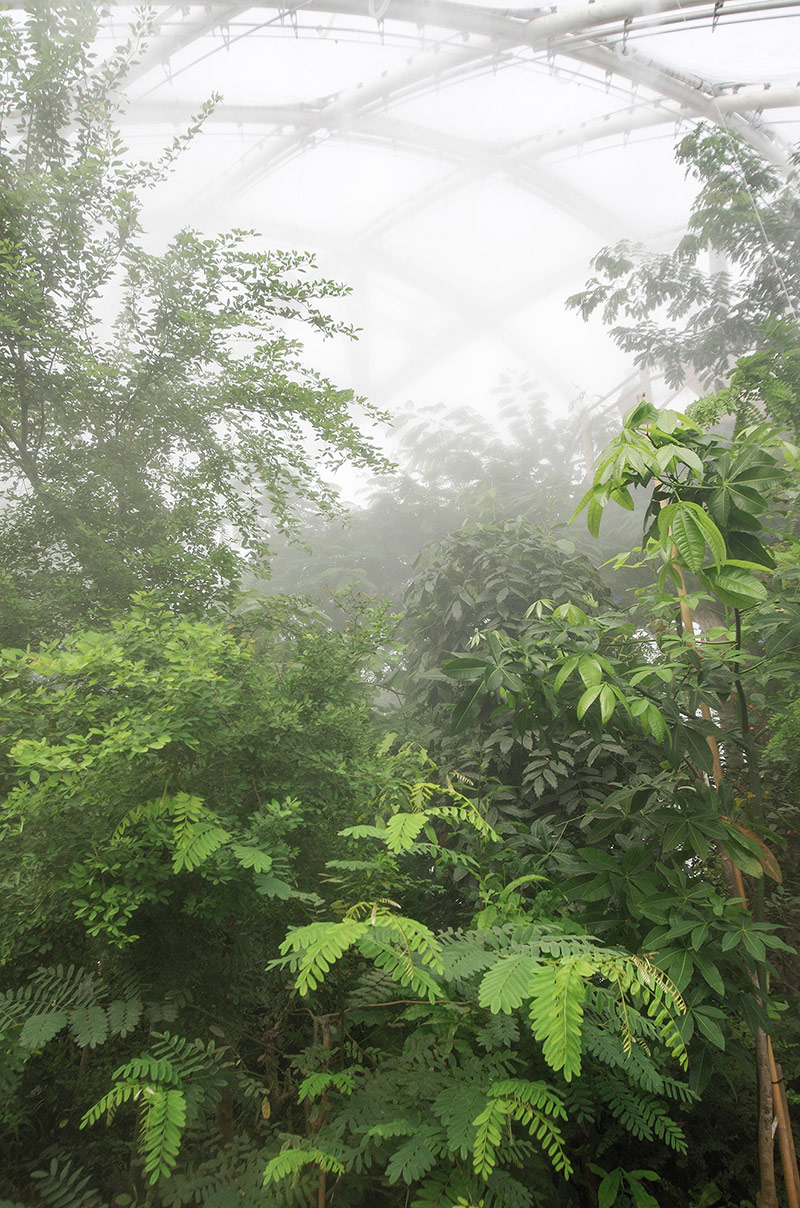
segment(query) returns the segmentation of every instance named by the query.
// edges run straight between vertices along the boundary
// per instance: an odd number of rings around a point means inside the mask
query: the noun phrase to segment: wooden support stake
[[[777,1134],[787,1195],[788,1208],[800,1208],[800,1183],[798,1176],[796,1156],[788,1113],[788,1109],[781,1067],[776,1064],[771,1039],[767,1041],[773,1093],[773,1104],[777,1127]]]

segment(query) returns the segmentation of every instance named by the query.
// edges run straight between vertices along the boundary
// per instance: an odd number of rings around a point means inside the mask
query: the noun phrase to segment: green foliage
[[[91,1185],[91,1178],[77,1165],[70,1159],[53,1157],[46,1170],[34,1170],[31,1177],[36,1181],[36,1189],[42,1203],[49,1208],[101,1208],[103,1199]]]
[[[671,253],[652,253],[628,240],[601,250],[591,263],[594,274],[584,290],[567,300],[585,319],[597,311],[611,328],[613,339],[641,365],[662,367],[669,385],[679,387],[693,371],[710,388],[720,389],[729,372],[730,360],[759,348],[768,354],[751,362],[750,371],[772,419],[782,424],[788,421],[797,433],[796,395],[763,388],[773,339],[771,321],[796,312],[800,293],[800,262],[797,233],[800,197],[794,172],[787,177],[736,136],[701,123],[677,145],[676,158],[701,185],[692,207],[687,232]],[[737,411],[741,421],[754,400],[753,392],[738,395],[736,390],[722,412]]]
[[[783,1027],[792,1064],[793,1012],[780,1010],[796,984],[798,552],[792,533],[798,451],[761,418],[794,424],[797,394],[797,332],[779,322],[735,369],[727,393],[701,404],[703,423],[732,409],[740,421],[732,438],[641,402],[602,457],[583,504],[595,533],[611,501],[646,529],[642,556],[619,555],[604,581],[573,542],[532,526],[566,517],[592,458],[592,436],[577,413],[556,430],[532,382],[503,383],[505,405],[496,429],[469,412],[400,420],[406,470],[353,515],[351,533],[301,569],[309,586],[363,580],[397,599],[410,578],[402,624],[353,595],[343,611],[276,596],[217,622],[190,618],[217,608],[245,564],[255,577],[276,535],[335,501],[299,431],[315,432],[321,459],[377,460],[351,422],[352,399],[307,371],[282,327],[286,319],[334,335],[324,304],[340,287],[313,280],[306,257],[263,254],[248,236],[179,236],[160,257],[143,252],[136,236],[139,188],[158,182],[185,138],[154,169],[130,165],[113,131],[113,103],[128,51],[88,70],[97,13],[84,5],[1,19],[7,81],[0,221],[9,302],[0,350],[0,386],[12,431],[0,547],[16,546],[0,579],[0,606],[19,649],[0,650],[0,881],[5,909],[0,934],[0,1092],[2,1111],[0,1193],[32,1208],[160,1203],[166,1208],[303,1208],[322,1199],[355,1208],[572,1208],[655,1208],[669,1208],[753,1199],[746,1144],[753,1092],[746,1064],[753,1031]],[[666,306],[719,307],[732,291],[753,302],[747,275],[704,288],[695,253],[713,244],[733,256],[752,216],[720,147],[701,133],[686,147],[707,185],[682,264],[605,263],[601,271],[644,292],[605,303],[637,309],[643,350],[655,271]],[[27,402],[7,370],[18,350],[42,406],[42,431],[20,460]],[[776,201],[785,236],[794,194],[748,160],[755,196]],[[66,634],[68,618],[113,613],[135,584],[161,587],[106,623]],[[112,277],[124,291],[119,322],[111,336],[93,320]],[[655,564],[658,583],[628,609],[619,575]],[[734,328],[710,323],[687,351],[719,360]],[[745,877],[753,915],[724,886],[737,870]],[[703,629],[690,633],[675,596],[683,590]],[[725,778],[716,789],[710,738],[718,743]],[[424,537],[438,542],[411,569]]]
[[[391,449],[399,468],[391,475],[376,479],[367,501],[351,509],[346,524],[330,523],[306,510],[304,532],[312,556],[295,544],[278,551],[267,590],[308,592],[325,608],[342,593],[353,590],[399,602],[410,587],[407,612],[409,635],[417,651],[433,669],[436,653],[426,640],[416,641],[417,618],[428,625],[428,594],[419,595],[415,583],[432,579],[428,549],[435,544],[441,553],[454,533],[463,534],[463,575],[452,577],[453,593],[440,592],[441,620],[450,625],[468,624],[473,610],[489,607],[491,611],[472,624],[485,625],[487,616],[502,624],[528,607],[527,589],[539,572],[532,553],[538,526],[552,532],[568,518],[597,449],[613,430],[608,417],[581,406],[555,420],[537,383],[527,374],[502,373],[494,394],[492,416],[468,407],[408,407],[392,415],[393,439]],[[475,539],[476,560],[471,565],[469,536],[486,526],[510,555],[491,557],[491,540],[482,554]],[[515,558],[509,549],[516,529],[521,544]],[[565,561],[572,571],[575,550],[570,548]],[[441,648],[457,649],[448,638]]]
[[[554,1169],[568,1178],[572,1172],[572,1167],[564,1152],[562,1135],[554,1120],[566,1119],[566,1113],[560,1097],[543,1084],[514,1079],[506,1079],[491,1085],[487,1105],[474,1121],[476,1132],[473,1154],[474,1169],[482,1178],[488,1178],[495,1166],[497,1151],[501,1147],[506,1120],[512,1119],[523,1124],[538,1142],[553,1164]]]
[[[4,422],[0,448],[5,498],[1,533],[5,642],[56,632],[86,613],[86,587],[91,584],[90,615],[125,604],[132,591],[156,587],[188,612],[230,598],[243,568],[263,565],[272,533],[294,527],[292,500],[300,497],[329,512],[335,495],[320,473],[343,462],[383,469],[386,464],[355,426],[353,392],[335,387],[303,363],[301,349],[286,324],[301,324],[325,337],[354,334],[324,312],[345,287],[317,278],[309,254],[265,252],[255,237],[241,230],[208,238],[183,230],[160,255],[146,251],[141,241],[141,196],[166,178],[177,155],[198,131],[213,101],[152,165],[132,162],[115,126],[127,70],[150,32],[150,17],[139,17],[127,43],[98,65],[92,46],[102,14],[95,4],[35,7],[24,23],[7,14],[0,25],[0,45],[7,101],[0,122],[0,246],[4,268],[0,358]],[[30,629],[20,635],[17,609]],[[109,307],[119,311],[109,325]]]
[[[317,1147],[308,1148],[291,1148],[282,1150],[280,1154],[270,1160],[265,1170],[263,1179],[265,1186],[296,1174],[298,1170],[310,1164],[318,1166],[323,1170],[338,1173],[343,1171],[343,1165],[333,1156],[325,1153]]]
[[[205,1046],[167,1033],[157,1036],[152,1052],[143,1054],[120,1066],[113,1074],[114,1086],[83,1115],[81,1128],[97,1123],[104,1115],[111,1120],[119,1107],[133,1100],[140,1104],[139,1145],[145,1174],[153,1184],[171,1174],[177,1161],[183,1133],[187,1123],[187,1107],[192,1115],[197,1113],[209,1095],[213,1095],[220,1082],[220,1068],[213,1041]]]
[[[645,1182],[657,1182],[659,1177],[656,1172],[649,1170],[641,1170],[627,1171],[620,1167],[608,1172],[593,1163],[591,1168],[600,1178],[597,1195],[598,1199],[598,1208],[610,1208],[614,1205],[630,1204],[635,1208],[658,1208],[658,1202],[645,1186]]]
[[[340,959],[349,948],[354,947],[384,970],[396,981],[412,993],[423,994],[434,1001],[437,995],[437,988],[428,970],[440,970],[440,946],[429,928],[415,920],[392,913],[380,903],[365,903],[355,910],[368,913],[369,917],[361,920],[351,916],[338,923],[315,923],[292,930],[280,948],[283,958],[274,964],[297,973],[296,988],[304,995],[317,988],[334,963]]]
[[[141,1159],[154,1179],[187,1164],[196,1150],[217,1109],[215,1099],[179,1070],[125,1067],[146,1044],[145,1031],[177,1023],[188,1037],[207,1044],[209,1023],[241,1049],[241,1061],[225,1082],[236,1113],[265,1096],[249,1035],[239,1032],[241,1012],[263,1010],[264,966],[276,950],[290,907],[301,916],[316,902],[317,873],[338,842],[336,831],[368,802],[380,765],[365,706],[361,671],[377,632],[366,613],[334,633],[289,602],[247,617],[247,632],[181,619],[148,599],[107,630],[86,631],[55,647],[3,652],[2,734],[4,811],[1,870],[6,908],[0,940],[7,970],[0,1014],[0,1091],[11,1177],[22,1178],[20,1165],[42,1119],[104,1166],[137,1123],[123,1105],[134,1098],[140,1106]],[[119,1110],[106,1145],[74,1135],[81,1116],[94,1101]],[[50,951],[53,969],[36,973],[37,954]],[[329,828],[319,828],[323,804]]]

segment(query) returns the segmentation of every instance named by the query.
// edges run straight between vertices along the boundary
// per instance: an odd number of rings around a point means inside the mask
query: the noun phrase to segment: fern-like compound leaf
[[[358,947],[362,954],[388,973],[392,978],[409,992],[433,1002],[440,996],[440,987],[420,961],[416,960],[414,952],[406,947],[398,948],[384,937],[388,929],[376,928],[360,937]]]
[[[90,1186],[90,1177],[86,1175],[80,1166],[73,1166],[72,1158],[65,1161],[58,1155],[52,1159],[47,1170],[35,1170],[32,1175],[37,1185],[38,1199],[49,1208],[101,1208],[102,1204],[101,1196]],[[0,1201],[0,1208],[26,1208],[26,1206],[10,1204],[6,1201]]]
[[[175,849],[172,861],[173,872],[191,871],[203,864],[215,851],[230,839],[229,832],[209,821],[203,821],[190,828],[186,829],[183,841]]]
[[[477,936],[471,939],[465,938],[443,944],[441,952],[443,975],[446,981],[463,982],[478,973],[482,973],[494,963],[495,957],[480,944]]]
[[[252,868],[255,872],[264,873],[270,872],[273,864],[272,858],[266,853],[257,848],[247,845],[234,843],[231,849],[232,853],[243,868]]]
[[[386,1176],[390,1185],[402,1181],[409,1184],[417,1181],[430,1171],[437,1162],[435,1149],[431,1147],[431,1137],[424,1134],[419,1134],[409,1138],[393,1153],[386,1167]]]
[[[104,1043],[108,1035],[109,1026],[106,1011],[98,1005],[80,1005],[70,1013],[69,1020],[71,1030],[79,1046],[94,1048]]]
[[[313,1099],[333,1088],[345,1094],[352,1093],[354,1086],[354,1070],[344,1070],[335,1073],[327,1072],[314,1073],[305,1078],[300,1085],[298,1092],[298,1102],[302,1102],[306,1099]]]
[[[331,967],[356,941],[369,928],[369,922],[346,918],[337,923],[317,922],[292,930],[280,946],[281,953],[288,956],[290,968],[297,970],[296,987],[303,996],[317,987]]]
[[[386,844],[390,852],[397,853],[407,850],[411,847],[428,820],[426,813],[397,813],[389,818],[386,825]]]
[[[22,1047],[31,1050],[36,1050],[42,1047],[68,1024],[68,1014],[61,1009],[35,1014],[26,1019],[21,1031],[19,1042]]]
[[[566,1120],[567,1115],[563,1099],[558,1093],[541,1081],[531,1081],[520,1079],[501,1079],[493,1082],[488,1095],[493,1098],[508,1098],[528,1105],[554,1118]]]
[[[333,1156],[316,1147],[305,1147],[301,1148],[287,1148],[274,1157],[267,1163],[263,1177],[263,1186],[279,1182],[288,1176],[294,1175],[301,1169],[309,1164],[318,1166],[325,1171],[340,1174],[344,1172],[344,1164]]]
[[[144,1156],[144,1168],[151,1184],[170,1175],[176,1163],[186,1120],[186,1099],[182,1091],[175,1088],[162,1088],[152,1087],[143,1092],[142,1099],[145,1107],[141,1128],[141,1146]]]
[[[530,996],[533,977],[540,968],[540,963],[527,952],[501,956],[484,975],[479,990],[479,1002],[481,1006],[487,1008],[494,1014],[500,1013],[509,1014],[518,1007]]]
[[[474,1147],[476,1132],[474,1121],[485,1105],[486,1096],[479,1086],[461,1080],[457,1080],[440,1092],[433,1104],[434,1112],[444,1126],[449,1150],[464,1159],[468,1157]]]
[[[566,1082],[580,1074],[582,1041],[583,1003],[586,991],[586,980],[594,971],[591,960],[585,957],[567,958],[558,964],[540,966],[532,979],[531,990],[530,1018],[536,1038],[541,1041],[544,1058],[553,1069],[562,1071]]]
[[[126,1000],[113,1000],[107,1008],[108,1025],[112,1034],[124,1037],[135,1030],[141,1018],[143,1010],[143,1004],[140,998],[130,998]]]
[[[476,1174],[485,1179],[494,1169],[497,1159],[497,1151],[503,1140],[503,1130],[507,1127],[510,1105],[506,1099],[489,1099],[485,1107],[474,1120],[476,1134],[473,1149],[473,1165]]]

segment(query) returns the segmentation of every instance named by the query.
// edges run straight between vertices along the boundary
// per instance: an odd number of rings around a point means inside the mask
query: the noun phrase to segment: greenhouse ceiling
[[[266,0],[259,4],[153,5],[151,36],[129,77],[124,132],[132,151],[143,154],[170,139],[213,94],[217,103],[170,184],[148,211],[149,230],[159,239],[185,223],[206,230],[235,226],[257,229],[269,244],[313,249],[323,273],[351,285],[346,316],[362,333],[354,347],[320,351],[324,368],[380,405],[485,403],[503,371],[526,372],[541,382],[556,408],[637,391],[642,383],[598,323],[585,324],[563,303],[587,278],[590,258],[602,247],[623,237],[666,248],[684,226],[694,189],[674,160],[675,140],[701,120],[742,137],[778,167],[788,168],[792,146],[800,137],[800,2],[789,0],[610,0],[515,9],[447,0],[308,0],[291,6]],[[111,6],[103,37],[119,43],[135,10],[121,4]]]

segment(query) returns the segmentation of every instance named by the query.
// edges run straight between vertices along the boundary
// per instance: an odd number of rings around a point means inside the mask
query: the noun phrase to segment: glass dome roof
[[[623,236],[665,249],[684,224],[694,190],[673,159],[675,138],[701,119],[743,137],[776,165],[788,167],[791,145],[800,138],[800,6],[793,0],[568,0],[556,6],[520,8],[439,0],[306,0],[293,6],[266,0],[259,4],[154,5],[155,30],[130,77],[124,132],[133,151],[145,153],[171,137],[212,93],[220,97],[203,131],[146,214],[154,238],[187,224],[206,230],[235,226],[258,229],[269,244],[314,249],[322,272],[352,286],[346,316],[362,333],[353,348],[320,349],[321,368],[382,406],[392,409],[405,402],[485,405],[501,371],[527,370],[540,380],[556,408],[613,394],[632,369],[597,322],[585,324],[563,303],[586,280],[590,256]],[[133,9],[113,4],[104,35],[119,42]],[[634,374],[627,387],[634,394],[641,382]]]

